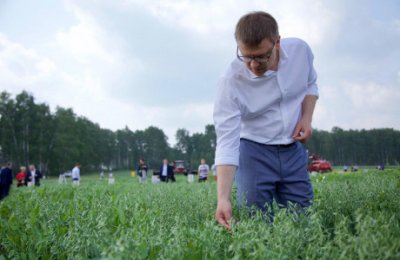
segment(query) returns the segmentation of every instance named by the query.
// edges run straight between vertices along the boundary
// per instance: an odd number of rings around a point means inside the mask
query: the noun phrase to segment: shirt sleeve
[[[307,44],[308,59],[310,70],[308,78],[308,83],[306,95],[319,96],[318,87],[316,81],[317,83],[317,74],[314,68],[313,64],[314,56],[309,46]]]
[[[214,122],[217,138],[217,145],[216,150],[215,165],[231,165],[238,166],[239,162],[240,129],[241,125],[241,115],[239,106],[236,98],[235,97],[234,90],[227,79],[223,77],[218,84],[218,91],[214,106]]]

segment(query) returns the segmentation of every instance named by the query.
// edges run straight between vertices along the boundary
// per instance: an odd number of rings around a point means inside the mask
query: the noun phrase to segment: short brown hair
[[[245,15],[240,18],[236,26],[235,33],[235,38],[237,42],[240,42],[249,47],[257,47],[264,39],[268,39],[275,43],[279,35],[278,25],[274,17],[273,17],[268,13],[261,11],[252,12]]]

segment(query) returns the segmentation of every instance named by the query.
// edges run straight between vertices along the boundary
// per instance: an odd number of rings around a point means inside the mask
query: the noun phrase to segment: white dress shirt
[[[33,179],[29,180],[34,184],[35,184],[36,170],[32,170],[34,171],[31,171],[31,178]]]
[[[214,106],[214,120],[217,137],[217,143],[215,165],[233,165],[238,166],[240,137],[264,144],[288,144],[293,142],[292,135],[296,125],[301,117],[301,104],[306,95],[318,96],[318,90],[316,82],[317,76],[313,66],[313,55],[310,48],[304,41],[294,38],[281,39],[278,67],[277,71],[268,71],[263,75],[259,77],[255,75],[247,68],[245,63],[235,59],[219,81],[218,92]]]
[[[80,169],[78,167],[74,167],[72,171],[72,177],[73,179],[77,179],[80,180]]]
[[[167,170],[168,165],[166,164],[163,165],[162,176],[167,176],[168,174],[168,168]]]

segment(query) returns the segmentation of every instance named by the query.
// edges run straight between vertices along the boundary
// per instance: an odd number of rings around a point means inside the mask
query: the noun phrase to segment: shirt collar
[[[280,45],[279,56],[278,69],[280,65],[285,63],[288,58],[288,55],[286,51],[283,46],[284,45]],[[276,74],[277,72],[278,71],[268,70],[261,76],[258,76],[256,75],[252,72],[246,67],[247,71],[248,71],[250,76],[252,79],[264,77],[270,77]]]

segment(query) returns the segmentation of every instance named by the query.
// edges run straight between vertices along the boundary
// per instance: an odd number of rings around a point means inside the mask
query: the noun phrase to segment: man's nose
[[[258,67],[260,63],[256,61],[253,59],[250,61],[250,67],[253,68],[257,68]]]

